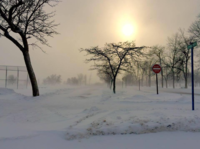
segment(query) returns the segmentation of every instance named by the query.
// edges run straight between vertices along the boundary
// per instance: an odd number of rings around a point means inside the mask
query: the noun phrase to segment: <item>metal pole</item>
[[[6,75],[5,84],[5,88],[7,88],[7,65],[6,67]]]
[[[157,95],[158,93],[158,77],[156,72],[156,81],[157,91]]]
[[[194,104],[194,71],[193,58],[193,47],[192,45],[191,52],[191,76],[192,90],[192,110],[194,110],[195,109]]]

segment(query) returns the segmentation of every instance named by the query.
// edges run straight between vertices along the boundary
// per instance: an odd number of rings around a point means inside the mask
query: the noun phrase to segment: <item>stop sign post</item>
[[[192,110],[194,111],[195,110],[194,99],[194,66],[193,62],[194,64],[193,59],[193,50],[196,45],[197,47],[197,42],[192,42],[194,43],[190,43],[189,47],[188,45],[188,50],[191,49],[191,76],[192,90]]]
[[[158,64],[154,64],[156,65],[153,65],[152,69],[155,74],[156,72],[156,81],[157,91],[157,95],[158,93],[158,79],[157,74],[161,72],[161,66]]]

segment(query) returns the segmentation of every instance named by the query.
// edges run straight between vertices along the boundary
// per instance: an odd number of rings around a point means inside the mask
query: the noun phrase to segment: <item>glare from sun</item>
[[[129,24],[125,24],[122,29],[123,34],[127,36],[131,36],[133,34],[134,30],[134,29],[133,25]]]

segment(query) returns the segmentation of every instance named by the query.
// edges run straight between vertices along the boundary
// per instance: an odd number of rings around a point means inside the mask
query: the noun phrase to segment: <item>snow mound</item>
[[[24,99],[26,96],[23,95],[15,92],[13,89],[1,88],[0,89],[0,99]]]
[[[127,120],[118,119],[121,121],[113,121],[105,119],[101,119],[94,121],[85,129],[76,128],[75,130],[68,131],[66,135],[66,139],[69,140],[79,139],[88,138],[92,136],[113,135],[118,135],[137,134],[141,134],[152,133],[172,131],[200,132],[200,126],[198,125],[200,122],[200,118],[195,117],[191,118],[181,117],[183,118],[178,119],[178,120],[167,118],[163,118],[155,120],[156,121],[150,120],[144,120],[136,118],[130,118]]]
[[[13,89],[1,88],[0,89],[0,95],[4,95],[13,94],[15,93]]]

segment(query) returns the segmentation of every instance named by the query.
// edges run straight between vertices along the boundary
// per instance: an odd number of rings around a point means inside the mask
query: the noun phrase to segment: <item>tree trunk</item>
[[[188,75],[187,77],[188,72],[187,67],[187,63],[186,61],[186,66],[185,79],[185,88],[188,88],[187,83],[187,79]]]
[[[161,77],[162,81],[161,79],[162,83],[162,87],[163,89],[164,83],[163,72],[162,67],[162,63],[160,59],[161,72],[161,75],[162,79]]]
[[[139,79],[139,92],[140,90],[140,77]]]
[[[172,72],[173,78],[173,88],[175,88],[175,80],[174,71]]]
[[[166,88],[168,88],[167,79],[166,80]]]
[[[142,72],[142,75],[141,86],[143,86],[143,82],[144,74]]]
[[[115,95],[116,91],[116,77],[114,77],[113,80],[113,92]]]
[[[37,82],[34,71],[32,67],[31,60],[30,61],[29,51],[24,51],[23,53],[24,59],[26,66],[28,72],[32,87],[32,93],[34,97],[37,96],[39,96],[39,91]]]
[[[151,68],[149,71],[149,87],[151,87]]]
[[[149,74],[149,87],[151,87],[151,76]]]
[[[148,75],[146,75],[146,86],[148,86]]]

